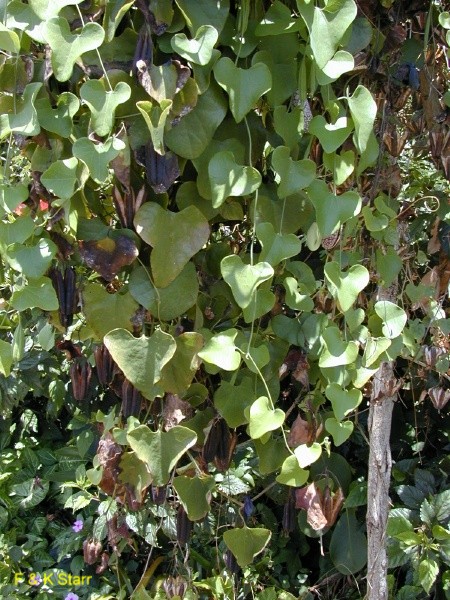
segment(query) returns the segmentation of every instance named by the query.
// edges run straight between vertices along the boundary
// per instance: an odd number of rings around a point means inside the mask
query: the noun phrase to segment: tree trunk
[[[366,520],[368,541],[367,588],[367,600],[388,600],[387,571],[388,563],[386,549],[386,530],[390,499],[389,492],[391,465],[390,435],[393,406],[396,396],[396,385],[394,373],[394,365],[392,361],[382,363],[372,380],[372,392],[370,402],[368,429],[370,450],[369,454],[367,511]],[[387,289],[380,289],[377,300],[388,300],[395,303],[396,295],[396,284]]]

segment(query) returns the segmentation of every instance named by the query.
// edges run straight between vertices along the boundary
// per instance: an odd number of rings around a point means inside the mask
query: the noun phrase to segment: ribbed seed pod
[[[157,505],[163,505],[166,500],[167,492],[167,488],[163,486],[159,487],[151,486],[151,493],[153,502]]]
[[[176,523],[177,540],[180,545],[186,545],[189,541],[192,528],[192,522],[188,518],[187,514],[181,504],[177,512]]]
[[[83,358],[75,358],[70,366],[69,372],[72,384],[72,391],[75,400],[80,402],[84,400],[87,394],[91,378],[92,372],[90,364]]]
[[[115,373],[116,365],[111,355],[108,350],[104,344],[96,347],[94,351],[94,355],[97,375],[100,385],[106,387],[110,385],[114,377]]]
[[[295,529],[296,516],[295,505],[295,499],[292,493],[290,491],[287,500],[284,506],[283,515],[282,521],[283,533],[287,535]]]
[[[122,385],[122,404],[121,408],[123,416],[126,420],[130,416],[138,417],[140,413],[142,405],[142,400],[143,398],[140,392],[125,378]]]

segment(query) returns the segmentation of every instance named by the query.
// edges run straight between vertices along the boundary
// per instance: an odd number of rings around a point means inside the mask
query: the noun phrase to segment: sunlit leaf
[[[271,533],[268,529],[262,528],[249,528],[245,526],[242,528],[231,529],[225,532],[223,536],[224,542],[236,558],[237,562],[240,567],[244,567],[252,562],[255,556],[262,552],[267,545],[271,537]]]

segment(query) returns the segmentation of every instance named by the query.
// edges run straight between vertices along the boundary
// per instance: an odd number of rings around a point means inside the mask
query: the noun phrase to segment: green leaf
[[[229,97],[230,108],[236,122],[239,123],[256,105],[261,96],[271,89],[272,81],[270,70],[264,63],[257,63],[248,69],[242,69],[234,65],[233,61],[227,57],[223,57],[216,64],[213,71],[217,82],[227,93]]]
[[[328,154],[324,152],[323,161],[326,168],[333,173],[333,179],[338,186],[345,182],[353,172],[355,167],[355,154],[351,149],[340,154],[335,152]]]
[[[29,194],[27,185],[20,183],[14,185],[0,184],[0,218],[6,213],[11,213],[22,203],[27,199]],[[3,235],[2,226],[6,227],[6,223],[0,223],[0,244],[5,246],[16,241],[21,243],[27,239],[31,233],[31,232],[22,239],[15,239],[15,235]],[[7,223],[8,233],[13,229],[21,226],[25,221],[24,217],[21,218],[12,223]],[[32,230],[34,227],[34,223],[32,223]]]
[[[186,476],[175,477],[173,481],[173,486],[178,495],[183,506],[188,516],[191,521],[197,521],[205,517],[208,513],[210,509],[211,493],[215,486],[214,477],[203,475],[191,478]]]
[[[72,122],[74,115],[78,112],[80,104],[78,97],[69,92],[63,92],[57,97],[56,108],[52,108],[49,98],[43,98],[36,101],[35,104],[40,125],[46,130],[66,138],[70,136],[72,129]]]
[[[140,500],[143,498],[143,492],[149,487],[152,482],[151,474],[148,472],[147,465],[137,457],[136,453],[132,452],[124,452],[121,457],[119,465],[120,472],[119,473],[118,479],[120,483],[131,487],[137,499]],[[98,485],[100,483],[101,479],[97,484]]]
[[[183,268],[181,272],[167,287],[161,288],[155,288],[150,279],[149,274],[144,267],[138,267],[132,271],[129,282],[129,290],[134,299],[151,312],[153,316],[162,321],[170,321],[184,314],[196,303],[199,290],[199,284],[196,270],[193,262],[188,262]]]
[[[312,311],[314,307],[314,303],[307,290],[305,285],[302,283],[299,284],[295,278],[291,277],[286,277],[283,282],[285,289],[285,304],[294,310],[308,311]]]
[[[265,434],[281,427],[284,422],[285,414],[281,409],[274,409],[271,407],[271,403],[267,397],[261,396],[251,404],[249,408],[245,409],[244,413],[247,417],[249,422],[249,434],[252,439],[259,439]]]
[[[198,354],[199,357],[206,362],[217,366],[227,371],[233,371],[238,369],[240,364],[241,358],[239,353],[235,345],[234,341],[238,333],[236,329],[229,329],[213,336],[207,343],[203,349]]]
[[[268,529],[262,528],[249,528],[245,526],[242,528],[229,530],[224,533],[223,538],[225,544],[236,558],[237,562],[240,567],[244,567],[252,562],[255,556],[262,552],[267,545],[271,537],[271,533]]]
[[[4,95],[0,96],[0,139],[4,139],[12,132],[27,136],[37,135],[40,131],[40,127],[36,110],[34,105],[35,99],[43,83],[35,82],[27,84],[23,92],[22,97],[16,97]]]
[[[154,283],[158,287],[164,288],[174,281],[189,261],[205,244],[208,240],[210,232],[208,222],[200,211],[195,206],[190,206],[177,213],[165,210],[159,205],[153,202],[146,202],[138,211],[134,220],[136,231],[142,239],[153,247],[150,260]]]
[[[292,17],[290,8],[284,4],[279,0],[275,0],[270,6],[260,23],[255,27],[255,36],[278,35],[298,30],[300,26],[301,22],[298,18]]]
[[[104,287],[95,283],[88,283],[82,292],[83,304],[83,310],[87,324],[94,334],[95,339],[101,341],[106,334],[113,329],[124,328],[133,331],[133,326],[131,320],[139,306],[130,293],[122,293],[118,292],[113,294],[108,293]]]
[[[345,342],[342,339],[338,327],[330,326],[323,332],[322,336],[325,346],[320,355],[319,362],[319,367],[335,367],[337,366],[351,364],[355,362],[358,355],[358,345],[355,341]]]
[[[450,29],[450,12],[446,11],[439,13],[439,21],[440,25],[446,29]]]
[[[104,336],[104,343],[113,358],[128,380],[149,400],[153,400],[160,390],[155,384],[161,379],[161,370],[173,356],[176,350],[176,342],[172,336],[159,330],[149,337],[143,336],[136,338],[128,331],[124,329],[115,329]]]
[[[186,332],[175,337],[176,345],[176,350],[174,355],[168,363],[163,368],[161,372],[161,379],[160,384],[164,391],[183,396],[188,389],[200,364],[200,360],[197,355],[202,348],[204,344],[203,336],[199,333],[195,332]]]
[[[319,443],[315,442],[309,446],[305,444],[301,444],[294,449],[294,454],[297,460],[300,467],[304,468],[316,462],[320,457],[322,453],[322,447]]]
[[[10,54],[15,54],[19,53],[20,49],[20,40],[18,35],[13,31],[9,29],[2,23],[0,23],[0,49]]]
[[[389,224],[389,220],[387,216],[379,213],[373,209],[368,206],[364,206],[361,212],[362,212],[364,219],[365,225],[368,230],[373,232],[380,231],[384,230]]]
[[[320,85],[326,85],[338,79],[341,75],[354,69],[354,58],[350,53],[344,50],[338,50],[336,53],[327,63],[322,69],[316,69],[316,74],[317,80]]]
[[[295,455],[289,455],[284,461],[282,465],[280,474],[276,477],[276,481],[281,484],[288,485],[294,487],[300,487],[304,485],[308,479],[309,475],[309,471],[301,468],[297,458]]]
[[[335,123],[328,123],[322,115],[316,115],[311,121],[309,125],[309,133],[316,136],[318,138],[321,145],[326,153],[333,153],[343,144],[353,130],[353,122],[345,116],[342,116],[337,119]]]
[[[330,292],[338,302],[342,311],[345,312],[350,309],[356,300],[360,292],[368,285],[370,277],[368,270],[362,265],[352,265],[349,270],[345,272],[341,271],[337,262],[331,261],[326,264],[324,270]]]
[[[16,270],[22,273],[27,277],[34,278],[42,277],[48,269],[57,251],[56,245],[49,239],[41,238],[37,244],[33,246],[25,246],[21,244],[13,244],[7,248],[7,259],[10,265]]]
[[[339,446],[345,442],[351,435],[354,429],[354,425],[352,421],[347,421],[341,422],[333,417],[326,419],[325,423],[325,427],[327,431],[332,435],[333,441],[336,446]]]
[[[26,285],[21,289],[15,289],[12,295],[11,304],[16,310],[23,311],[29,308],[33,308],[37,307],[45,311],[53,311],[58,309],[59,305],[57,297],[51,281],[48,277],[41,277],[36,279],[29,279]]]
[[[194,159],[200,156],[205,150],[213,137],[216,130],[225,117],[227,110],[227,105],[226,100],[217,85],[211,84],[205,93],[200,96],[196,105],[192,111],[180,120],[181,121],[165,134],[165,142],[170,149],[181,157],[189,159]]]
[[[297,88],[297,74],[298,64],[295,58],[290,56],[279,58],[267,50],[262,50],[254,54],[252,58],[252,65],[257,64],[265,64],[271,73],[272,81],[271,89],[267,92],[266,96],[267,102],[270,107],[277,107],[290,98]]]
[[[214,394],[214,406],[224,418],[230,427],[235,428],[248,423],[248,419],[245,415],[245,409],[251,405],[255,399],[254,385],[252,381],[249,377],[244,377],[239,385],[235,385],[223,380]]]
[[[114,126],[115,112],[118,106],[126,102],[131,97],[131,88],[126,82],[120,81],[116,84],[114,90],[107,89],[107,82],[103,79],[98,80],[89,80],[82,85],[80,89],[80,96],[84,103],[89,107],[91,114],[91,125],[94,131],[100,136],[105,136],[109,134]]]
[[[41,179],[42,184],[53,194],[59,198],[64,199],[68,199],[72,197],[75,191],[75,188],[78,182],[78,161],[76,157],[72,157],[70,158],[56,161],[42,174]]]
[[[352,96],[348,97],[348,102],[355,128],[355,142],[359,152],[362,153],[366,150],[370,136],[373,131],[373,127],[377,112],[377,105],[369,90],[362,85],[358,85]]]
[[[344,0],[338,4],[339,8],[333,12],[317,7],[311,8],[307,10],[302,9],[304,4],[309,4],[304,0],[299,7],[299,12],[304,19],[310,33],[310,40],[311,48],[319,68],[323,68],[334,55],[347,30],[355,19],[357,12],[357,8],[354,0]]]
[[[6,11],[6,15],[7,19],[6,23],[9,28],[17,29],[21,31],[25,31],[30,38],[39,43],[45,44],[46,42],[44,23],[42,19],[36,14],[29,4],[24,4],[18,0],[14,0],[8,3],[8,11]],[[46,2],[50,7],[54,4]]]
[[[57,16],[62,9],[69,6],[80,4],[83,0],[56,0],[49,2],[46,0],[29,0],[29,4],[30,4],[33,10],[39,18],[45,21]]]
[[[437,578],[439,571],[439,565],[435,560],[430,558],[426,558],[419,563],[417,574],[420,584],[428,595]]]
[[[218,33],[216,29],[210,25],[202,25],[196,32],[195,37],[190,41],[184,33],[176,34],[171,38],[171,46],[174,51],[187,60],[200,65],[207,65],[210,61],[212,57],[212,52],[218,38]]]
[[[355,191],[348,191],[338,196],[335,195],[330,192],[327,185],[324,181],[315,180],[309,187],[307,191],[309,197],[316,211],[316,220],[322,237],[327,237],[339,229],[341,225],[347,221],[352,217],[358,215],[361,209],[361,198]]]
[[[242,166],[236,163],[232,152],[228,151],[223,151],[215,154],[208,164],[208,173],[211,186],[212,196],[212,207],[216,208],[220,207],[229,196],[245,196],[254,192],[261,184],[261,175],[258,170],[253,167],[247,166]]]
[[[397,338],[402,332],[407,322],[407,314],[402,308],[391,302],[387,301],[379,301],[374,306],[376,314],[382,319],[383,323],[382,329],[383,335],[389,339]]]
[[[230,287],[237,304],[242,308],[246,308],[250,303],[259,285],[273,277],[274,273],[272,266],[267,262],[260,262],[254,265],[246,265],[238,255],[230,255],[222,259],[221,264],[221,272],[224,280]]]
[[[14,503],[18,505],[23,511],[34,507],[41,503],[45,498],[49,490],[49,482],[41,479],[41,484],[38,486],[34,477],[33,477],[15,485],[12,485],[10,495]]]
[[[110,138],[104,142],[99,142],[95,143],[88,138],[83,137],[76,140],[73,145],[72,150],[75,157],[81,160],[87,165],[92,179],[98,183],[104,183],[108,178],[109,174],[109,170],[108,166],[111,161],[119,155],[120,151],[126,147],[125,143],[121,140],[115,137]]]
[[[389,246],[386,250],[382,251],[379,249],[376,250],[376,268],[382,280],[384,286],[388,287],[397,278],[403,267],[403,261],[394,248]]]
[[[259,470],[261,474],[266,475],[277,471],[282,465],[284,461],[289,455],[287,448],[282,438],[276,438],[271,436],[267,441],[254,440],[253,442],[259,459]]]
[[[103,28],[97,23],[90,22],[84,25],[79,33],[72,34],[67,19],[60,17],[54,17],[45,22],[44,33],[47,41],[52,51],[51,60],[54,73],[57,80],[63,82],[69,80],[72,74],[75,63],[80,57],[84,53],[97,48],[103,43],[105,35]]]
[[[111,42],[114,38],[115,33],[124,16],[134,3],[134,0],[111,0],[106,3],[103,21],[103,26],[105,30],[105,42]]]
[[[147,125],[155,151],[161,155],[165,155],[165,150],[163,138],[166,121],[173,104],[172,100],[167,100],[163,99],[158,106],[158,104],[147,101],[140,101],[135,104],[142,115]]]
[[[229,0],[219,0],[213,4],[208,0],[196,0],[196,2],[191,2],[191,0],[176,0],[176,4],[182,13],[192,36],[196,33],[201,26],[206,25],[213,26],[220,35],[228,16],[229,10]]]
[[[127,433],[127,440],[139,459],[145,463],[152,477],[152,484],[158,487],[168,484],[171,472],[183,454],[196,443],[197,437],[195,433],[189,429],[181,426],[176,426],[172,428],[167,432],[159,430],[155,432],[151,431],[146,425],[141,425]]]
[[[290,158],[290,149],[285,146],[279,146],[273,151],[272,158],[272,165],[280,177],[280,181],[277,192],[280,198],[284,198],[293,194],[301,189],[308,187],[314,180],[316,173],[316,165],[312,160],[307,159],[295,161]]]
[[[362,361],[363,367],[367,368],[374,364],[383,353],[391,346],[392,340],[385,337],[373,337],[369,336],[367,340]]]
[[[341,516],[333,531],[330,543],[330,557],[334,565],[338,571],[346,575],[353,574],[361,570],[365,565],[367,561],[367,541],[366,537],[361,531],[360,525],[355,516],[354,511],[349,510]]]
[[[328,385],[325,391],[325,395],[331,402],[334,415],[338,421],[342,421],[345,417],[356,409],[362,401],[362,393],[357,389],[353,388],[349,390],[342,388],[339,384],[333,383]]]
[[[13,358],[12,345],[4,340],[0,340],[0,373],[5,377],[9,377],[11,372],[11,368],[13,363]]]
[[[273,307],[276,301],[275,296],[269,289],[265,289],[264,283],[256,291],[248,305],[242,311],[245,322],[250,323],[268,313]]]

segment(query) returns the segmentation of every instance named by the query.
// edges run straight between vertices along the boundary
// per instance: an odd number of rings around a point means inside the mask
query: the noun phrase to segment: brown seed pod
[[[176,524],[177,540],[180,545],[186,545],[189,541],[191,533],[192,527],[192,521],[189,520],[186,512],[181,504],[177,512],[176,520]]]
[[[92,372],[90,364],[83,358],[75,358],[70,367],[69,372],[72,384],[72,390],[75,401],[81,402],[86,398],[91,378]]]

